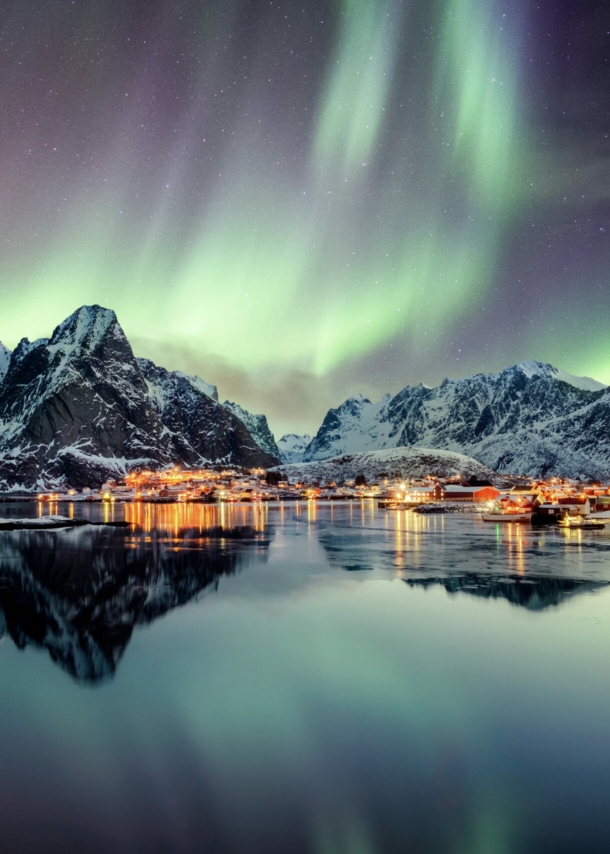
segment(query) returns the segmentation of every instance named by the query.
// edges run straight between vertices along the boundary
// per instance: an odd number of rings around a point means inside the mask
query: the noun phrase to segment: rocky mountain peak
[[[26,336],[19,341],[17,346],[11,355],[10,363],[17,365],[23,361],[31,352],[41,347],[46,347],[49,342],[49,338],[41,338],[31,342]]]
[[[357,393],[346,400],[341,406],[346,408],[353,407],[358,408],[370,404],[371,402],[370,400],[360,393]]]
[[[546,377],[551,376],[554,370],[553,366],[547,363],[543,363],[532,360],[526,360],[513,367],[510,367],[504,370],[516,372],[517,371],[523,373],[529,378],[537,375]]]
[[[218,403],[216,388],[199,378],[164,370],[148,360],[137,360],[114,312],[96,305],[81,307],[55,329],[51,338],[30,342],[24,338],[13,353],[0,387],[0,488],[37,488],[49,485],[95,486],[110,477],[119,477],[135,466],[150,467],[180,462],[191,466],[212,462],[250,466],[273,465],[279,461],[279,454],[264,452],[243,423]]]
[[[600,391],[608,387],[604,384],[587,376],[576,376],[556,367],[549,363],[545,363],[533,360],[526,360],[514,366],[507,367],[499,374],[480,375],[490,380],[495,380],[501,377],[511,379],[517,376],[531,380],[537,378],[544,380],[550,380],[564,382],[574,388],[586,391]]]
[[[122,350],[126,347],[131,349],[114,311],[97,305],[81,307],[56,327],[48,344],[49,352],[53,354],[61,349],[67,357],[85,352],[93,355],[104,341],[118,346]]]

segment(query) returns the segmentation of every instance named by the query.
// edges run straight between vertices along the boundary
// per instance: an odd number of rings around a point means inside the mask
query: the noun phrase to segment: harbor
[[[48,492],[3,494],[0,499],[3,505],[25,502],[37,504],[37,517],[77,518],[74,508],[80,504],[101,504],[107,507],[124,504],[230,505],[302,502],[315,503],[374,503],[378,509],[389,512],[410,511],[423,515],[448,514],[468,514],[494,524],[528,524],[539,527],[552,525],[567,528],[603,529],[610,518],[610,484],[581,482],[564,479],[531,480],[521,477],[500,476],[495,482],[455,477],[443,478],[431,474],[420,478],[380,477],[368,481],[364,474],[338,481],[292,479],[280,471],[215,467],[191,468],[176,466],[158,471],[138,470],[128,473],[124,479],[109,480],[98,489],[85,488],[81,490],[66,488]]]

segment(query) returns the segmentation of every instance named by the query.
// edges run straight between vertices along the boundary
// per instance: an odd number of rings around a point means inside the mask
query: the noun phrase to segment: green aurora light
[[[323,377],[401,340],[432,358],[440,352],[438,343],[467,312],[482,309],[501,275],[505,244],[535,194],[535,165],[520,76],[524,19],[495,0],[450,0],[428,4],[390,0],[341,0],[327,17],[323,68],[314,82],[278,81],[278,109],[264,87],[274,85],[261,52],[246,56],[239,75],[205,52],[213,39],[234,31],[235,15],[206,23],[203,71],[190,71],[187,107],[166,136],[174,144],[154,159],[156,184],[145,186],[146,158],[151,159],[143,113],[157,95],[143,82],[125,94],[108,133],[105,163],[85,185],[66,174],[53,196],[59,200],[56,215],[48,203],[42,228],[12,243],[4,264],[1,338],[12,347],[21,335],[42,336],[80,304],[96,302],[115,308],[128,336],[151,350],[173,345],[244,371],[297,370]],[[577,367],[586,370],[588,356],[581,351]],[[596,356],[595,367],[601,379],[607,371]],[[223,107],[231,88],[234,106]]]

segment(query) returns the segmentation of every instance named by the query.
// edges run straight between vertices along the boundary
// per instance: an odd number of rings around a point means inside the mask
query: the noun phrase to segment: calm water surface
[[[62,505],[51,512],[133,521],[131,529],[85,527],[69,531],[0,532],[0,850],[23,854],[214,852],[338,854],[548,854],[608,852],[610,845],[610,531],[578,533],[484,524],[469,516],[429,516],[378,510],[370,504],[207,507]],[[0,516],[38,515],[37,505],[0,505]]]

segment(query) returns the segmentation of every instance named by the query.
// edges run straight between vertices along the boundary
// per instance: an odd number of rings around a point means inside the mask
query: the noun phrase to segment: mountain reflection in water
[[[464,575],[448,577],[433,577],[404,580],[409,586],[427,588],[438,585],[442,587],[450,594],[463,593],[488,599],[505,599],[514,605],[534,611],[538,611],[551,607],[560,605],[576,594],[596,592],[609,584],[605,582],[596,582],[567,579],[540,577],[517,578],[469,573]]]
[[[412,588],[444,587],[448,594],[462,593],[486,599],[505,599],[513,605],[533,611],[559,606],[578,594],[597,592],[610,584],[610,541],[606,533],[583,539],[581,532],[564,532],[554,529],[543,533],[520,525],[486,526],[475,517],[455,519],[447,526],[444,519],[409,513],[386,514],[381,527],[378,515],[367,517],[363,508],[356,525],[320,525],[318,539],[330,564],[349,572],[392,571]],[[582,561],[583,552],[587,553],[588,561]]]
[[[8,635],[21,650],[30,645],[48,650],[52,660],[79,681],[94,683],[112,677],[137,625],[147,624],[218,584],[220,577],[235,573],[248,562],[265,559],[269,540],[257,521],[226,528],[211,508],[164,507],[155,517],[145,505],[126,508],[126,519],[134,524],[134,530],[90,527],[59,531],[4,531],[0,537],[0,637]]]
[[[86,518],[113,521],[120,517],[131,524],[131,529],[87,527],[61,531],[4,531],[0,536],[0,638],[8,635],[19,649],[32,646],[46,649],[54,662],[80,682],[97,683],[113,676],[137,625],[143,625],[217,587],[220,577],[233,574],[249,563],[264,561],[276,526],[269,524],[269,507],[213,506],[194,504],[78,506],[77,511]],[[369,507],[349,508],[349,524],[319,524],[315,505],[289,509],[298,522],[307,521],[309,535],[321,545],[330,565],[351,572],[391,569],[412,588],[444,587],[449,594],[462,593],[488,599],[505,599],[513,605],[537,611],[562,604],[579,593],[596,592],[610,581],[526,572],[525,561],[529,550],[535,558],[540,545],[514,525],[502,530],[500,539],[472,531],[473,520],[462,520],[462,534],[456,541],[445,531],[444,519],[383,515],[384,529],[370,522],[378,518]],[[550,537],[547,548],[559,546],[566,552],[572,546],[582,547],[582,541]],[[587,545],[607,551],[608,543],[597,540]],[[271,517],[281,524],[286,510],[278,508],[280,515]],[[469,569],[485,562],[486,572]]]

